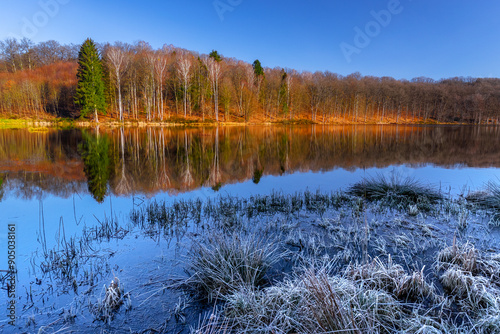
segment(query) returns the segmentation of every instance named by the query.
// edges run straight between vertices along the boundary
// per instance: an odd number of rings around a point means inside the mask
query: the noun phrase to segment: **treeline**
[[[431,122],[498,123],[500,114],[500,79],[453,78],[437,81],[427,78],[415,78],[410,81],[364,76],[358,73],[343,76],[329,72],[299,72],[289,69],[263,67],[257,59],[253,64],[231,58],[224,57],[215,51],[206,55],[166,45],[160,49],[155,49],[145,42],[138,42],[132,45],[121,43],[98,45],[103,67],[108,116],[123,120],[166,121],[182,118],[195,120],[236,122],[291,121],[303,120],[321,123],[404,123]],[[13,117],[36,116],[40,113],[62,116],[79,117],[79,111],[74,102],[79,45],[61,45],[54,41],[35,44],[26,39],[20,40],[8,39],[0,43],[0,112]]]

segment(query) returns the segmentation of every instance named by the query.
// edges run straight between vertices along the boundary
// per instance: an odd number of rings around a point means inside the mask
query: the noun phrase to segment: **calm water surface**
[[[167,194],[174,196],[202,190],[207,194],[223,191],[245,195],[249,192],[264,192],[274,188],[292,192],[306,186],[313,188],[320,187],[327,191],[339,189],[363,176],[394,170],[443,187],[481,187],[484,181],[496,176],[496,170],[500,165],[500,129],[496,127],[339,126],[275,127],[177,129],[162,129],[68,130],[41,132],[30,132],[26,130],[0,130],[0,177],[2,181],[2,199],[38,200],[53,196],[63,199],[78,194],[80,198],[90,194],[99,204],[108,197],[142,195],[149,197]]]
[[[482,189],[488,181],[500,181],[500,127],[426,126],[260,126],[253,127],[198,128],[194,129],[120,129],[52,130],[45,132],[30,132],[26,130],[0,130],[0,270],[7,269],[7,224],[16,224],[17,236],[18,297],[25,300],[27,292],[41,276],[35,259],[42,251],[41,240],[46,240],[47,247],[54,247],[64,237],[80,235],[83,228],[99,225],[106,217],[115,216],[120,224],[127,225],[131,209],[155,199],[205,198],[229,194],[245,197],[277,191],[291,193],[308,189],[328,192],[343,189],[365,177],[396,174],[413,177],[455,196],[465,191]],[[102,245],[113,253],[112,269],[120,273],[122,280],[130,279],[129,288],[139,284],[140,276],[156,267],[158,258],[175,258],[176,254],[166,246],[136,237]],[[69,292],[50,299],[54,310],[59,310],[73,298]],[[6,291],[0,289],[0,326],[5,326],[6,312]],[[36,302],[34,307],[17,311],[18,316],[26,318],[36,313]]]

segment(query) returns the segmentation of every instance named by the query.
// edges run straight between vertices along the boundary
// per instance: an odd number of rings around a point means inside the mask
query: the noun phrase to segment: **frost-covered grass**
[[[348,194],[365,198],[370,201],[382,201],[386,206],[400,210],[408,210],[415,215],[417,208],[422,211],[429,211],[438,201],[442,199],[442,195],[431,187],[422,184],[417,180],[410,178],[404,178],[394,175],[388,178],[380,174],[380,176],[364,179],[360,182],[353,185],[348,189]]]
[[[187,333],[190,326],[192,333],[475,333],[496,333],[500,327],[500,240],[497,229],[490,223],[495,212],[494,207],[444,196],[414,181],[384,181],[373,189],[372,195],[367,196],[366,179],[363,194],[354,192],[355,185],[346,192],[325,193],[309,192],[291,194],[275,193],[247,198],[226,195],[214,199],[174,201],[170,204],[155,200],[134,208],[130,217],[137,230],[160,245],[160,239],[165,239],[169,248],[175,246],[177,270],[166,278],[160,275],[143,283],[140,296],[132,289],[131,299],[123,300],[123,290],[116,285],[106,286],[92,309],[96,321],[112,322],[121,317],[124,310],[134,310],[134,303],[144,296],[149,296],[137,306],[142,307],[149,299],[170,298],[180,299],[171,311],[172,317],[154,331]],[[85,243],[121,238],[125,233],[113,219],[83,233]],[[118,306],[131,300],[133,304],[126,308]]]
[[[251,236],[240,237],[236,235],[227,236],[223,235],[211,235],[194,244],[189,255],[190,260],[186,269],[191,275],[184,280],[180,282],[180,287],[187,289],[202,298],[211,301],[222,299],[242,288],[256,288],[264,284],[266,274],[270,267],[281,259],[284,255],[272,244]]]
[[[468,202],[476,205],[484,209],[489,211],[491,214],[491,218],[488,224],[492,227],[500,227],[500,183],[491,181],[487,185],[486,190],[474,192],[470,194],[467,197]]]
[[[188,275],[171,286],[185,289],[198,299],[219,306],[211,315],[222,327],[217,327],[215,322],[208,322],[211,333],[231,332],[236,333],[390,333],[401,332],[424,333],[494,333],[500,327],[500,245],[487,222],[490,218],[483,206],[465,207],[463,202],[449,198],[413,180],[364,180],[343,192],[328,194],[306,192],[289,195],[278,193],[244,199],[226,196],[197,205],[200,212],[180,216],[194,221],[194,230],[205,235],[193,239],[191,250],[185,261]],[[135,213],[139,221],[149,221],[147,210]],[[180,226],[174,219],[168,226]],[[188,204],[179,207],[194,207]]]
[[[493,210],[500,211],[500,183],[494,182],[489,182],[487,186],[487,191],[478,193],[483,195],[475,197],[475,202],[481,206]],[[471,198],[474,200],[474,197]]]

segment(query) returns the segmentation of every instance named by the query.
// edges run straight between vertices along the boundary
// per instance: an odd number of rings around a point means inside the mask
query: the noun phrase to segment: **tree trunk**
[[[121,89],[121,85],[119,73],[117,73],[117,78],[118,90],[118,94],[119,102],[118,100],[119,106],[119,110],[120,116],[119,114],[120,120],[121,121],[123,121],[123,113],[122,100]]]

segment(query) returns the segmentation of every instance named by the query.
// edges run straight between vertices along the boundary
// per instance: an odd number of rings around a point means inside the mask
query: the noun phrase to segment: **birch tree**
[[[211,57],[204,58],[204,60],[208,73],[211,84],[214,97],[214,111],[217,123],[218,121],[218,109],[219,103],[218,99],[219,93],[219,83],[221,76],[221,69],[220,65],[217,60]]]
[[[190,77],[190,70],[192,65],[192,61],[190,56],[186,53],[182,53],[179,58],[178,64],[177,65],[177,69],[179,73],[181,79],[183,83],[184,89],[184,117],[188,116],[187,115],[187,95],[188,85]],[[190,113],[191,115],[191,111],[190,109]]]
[[[129,59],[128,55],[122,48],[115,46],[108,48],[106,56],[114,71],[118,93],[118,97],[119,115],[120,121],[123,121],[123,109],[121,89],[121,78],[123,73],[126,69],[128,65]]]
[[[158,112],[162,121],[163,121],[164,106],[163,95],[163,83],[165,79],[165,75],[168,61],[167,51],[164,49],[156,52],[156,56],[154,60],[154,68],[157,81],[159,85],[157,86],[158,92],[157,96],[159,100],[157,104]]]

